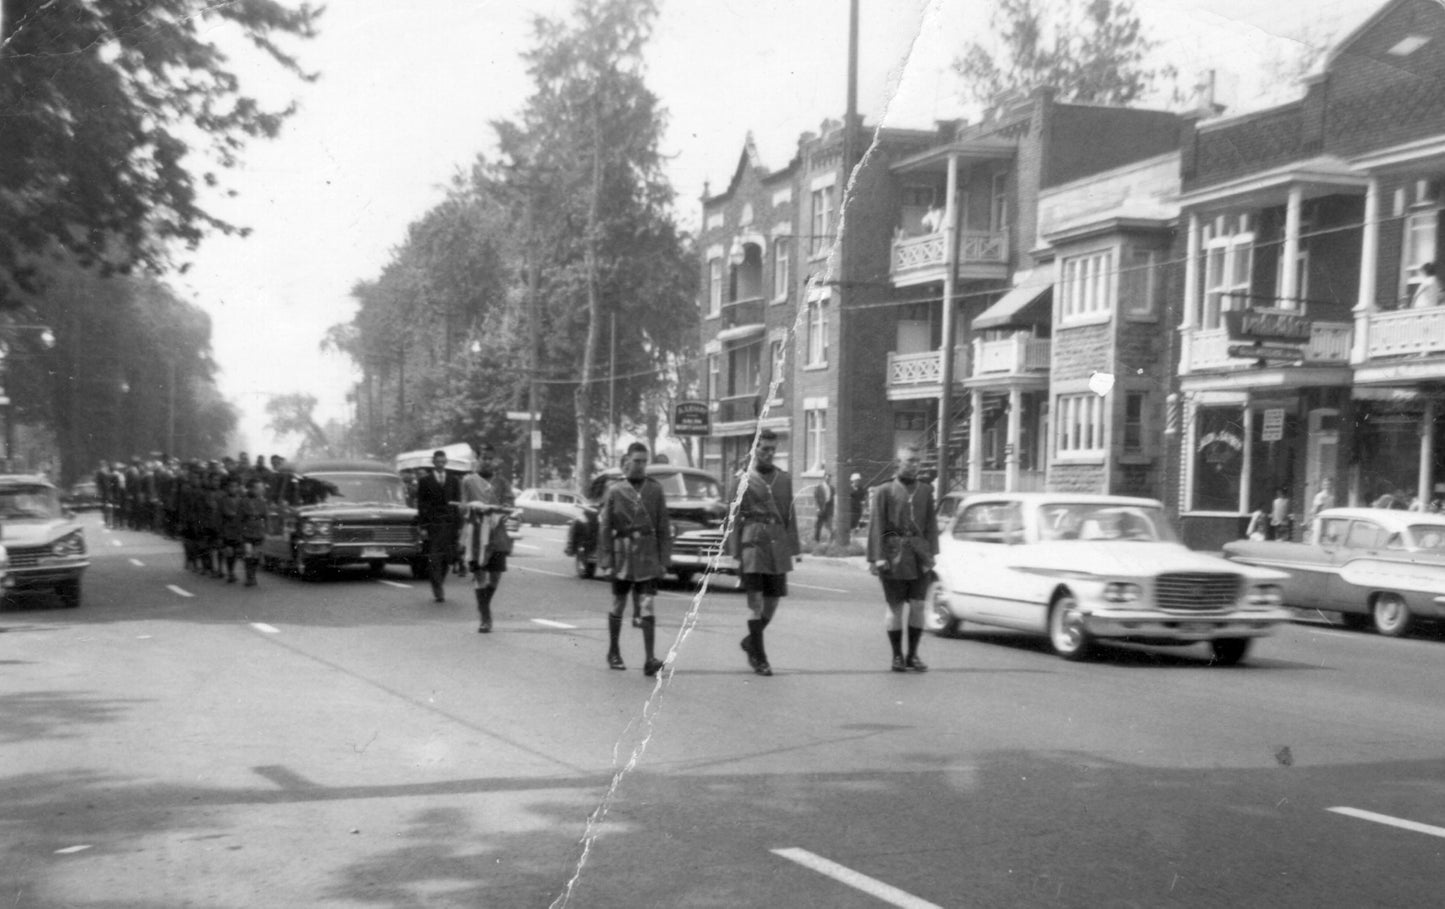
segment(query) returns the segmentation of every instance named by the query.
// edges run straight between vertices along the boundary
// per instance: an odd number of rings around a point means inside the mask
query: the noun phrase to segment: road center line
[[[124,544],[118,539],[111,539],[111,545],[118,547]]]
[[[280,629],[265,623],[255,622],[250,624],[251,627],[264,633],[271,634],[278,634]]]
[[[519,565],[508,565],[509,569],[514,568],[521,571],[537,573],[557,577],[565,577],[569,578],[574,577],[573,573],[556,572],[537,568]]]
[[[1445,838],[1445,828],[1425,824],[1354,808],[1346,807],[1330,807],[1328,811],[1399,828],[1410,831]]]
[[[137,567],[144,567],[144,563],[138,559],[134,558],[130,558],[129,561],[131,564]]]
[[[937,905],[914,896],[887,884],[799,848],[771,849],[774,854],[788,859],[887,903],[905,909],[942,909]]]
[[[843,594],[851,593],[852,591],[828,587],[803,584],[789,582],[789,587],[795,587],[801,589],[806,589],[827,592]]]
[[[412,585],[400,582],[383,579],[379,579],[378,582],[385,585],[401,589],[411,589]]]
[[[533,618],[531,621],[542,626],[561,629],[575,629],[577,626],[557,621],[537,618]]]
[[[167,585],[167,589],[180,596],[187,597],[194,597],[194,594],[182,588],[175,585]]]
[[[533,550],[534,551],[541,551],[542,547],[518,542],[514,542],[514,548]]]

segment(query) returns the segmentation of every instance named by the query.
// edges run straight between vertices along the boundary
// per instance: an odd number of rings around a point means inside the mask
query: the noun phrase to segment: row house
[[[1239,535],[1240,517],[1284,491],[1301,518],[1326,480],[1333,482],[1339,504],[1371,504],[1384,495],[1428,502],[1445,494],[1445,462],[1440,451],[1445,373],[1445,311],[1433,271],[1442,254],[1440,214],[1445,177],[1445,9],[1432,0],[1394,0],[1338,44],[1298,101],[1241,116],[1198,120],[1187,126],[1181,149],[1182,296],[1178,372],[1177,482],[1168,489],[1191,545],[1210,546]]]

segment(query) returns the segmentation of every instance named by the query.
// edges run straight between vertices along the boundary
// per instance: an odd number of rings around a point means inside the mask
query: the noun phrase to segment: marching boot
[[[766,654],[764,644],[764,628],[768,622],[760,620],[748,620],[750,649],[748,650],[750,662],[756,674],[764,676],[771,676],[772,672]]]
[[[654,654],[655,636],[655,618],[652,614],[641,618],[639,623],[642,631],[645,653],[644,674],[649,677],[655,676],[658,671],[663,667],[663,662],[655,658]]]
[[[889,630],[887,633],[890,643],[892,651],[892,671],[899,672],[903,672],[907,670],[902,650],[902,634],[901,630]]]
[[[476,588],[475,593],[479,615],[478,633],[490,633],[492,629],[491,600],[495,589],[491,586],[483,588]]]
[[[753,634],[754,622],[758,622],[760,628],[765,628],[771,619],[765,618],[759,620],[748,620],[747,625],[750,632],[740,640],[740,648],[747,654],[750,667],[756,670],[758,665],[758,653],[755,649],[755,644]]]
[[[236,557],[229,554],[225,557],[226,569],[226,577],[227,583],[235,583],[236,579],[235,569]]]
[[[245,579],[244,586],[253,587],[257,585],[256,575],[257,569],[257,560],[254,558],[246,558],[244,562]]]
[[[927,671],[927,667],[917,655],[919,641],[923,630],[917,627],[909,626],[907,630],[908,652],[905,662],[906,668],[918,672]]]
[[[608,620],[609,642],[609,650],[607,656],[607,661],[610,668],[616,670],[625,670],[625,665],[620,655],[619,642],[622,620],[622,615],[609,613]]]

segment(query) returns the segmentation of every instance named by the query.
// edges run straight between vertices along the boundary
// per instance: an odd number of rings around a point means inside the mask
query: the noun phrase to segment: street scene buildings
[[[847,124],[833,120],[800,137],[794,159],[770,171],[748,139],[728,187],[701,199],[703,389],[713,428],[702,444],[702,464],[722,474],[738,469],[756,428],[780,433],[779,459],[802,478],[882,478],[897,445],[914,442],[926,451],[940,490],[1063,490],[1157,496],[1178,516],[1188,543],[1207,548],[1240,535],[1242,517],[1284,495],[1295,526],[1328,480],[1340,504],[1430,503],[1445,494],[1439,389],[1445,376],[1445,314],[1435,276],[1445,152],[1445,10],[1429,0],[1395,0],[1336,44],[1296,102],[1233,117],[1207,100],[1187,113],[1059,103],[1049,92],[997,98],[977,123],[949,122],[921,132],[856,124],[857,167],[844,167]]]

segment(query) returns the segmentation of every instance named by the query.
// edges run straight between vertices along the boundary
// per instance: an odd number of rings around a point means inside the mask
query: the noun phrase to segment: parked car
[[[63,506],[58,489],[44,476],[0,475],[0,543],[7,553],[8,565],[3,580],[6,588],[21,591],[52,590],[67,607],[78,607],[82,600],[82,580],[85,569],[90,565],[84,531],[71,512]]]
[[[515,504],[520,513],[518,517],[519,523],[536,526],[549,525],[569,526],[583,515],[583,498],[575,492],[563,490],[540,488],[528,488],[517,494]]]
[[[394,470],[378,461],[335,461],[304,462],[283,473],[273,486],[267,510],[266,531],[261,554],[264,566],[293,568],[303,579],[314,579],[329,565],[368,564],[374,573],[381,573],[389,563],[410,565],[414,578],[427,577],[427,567],[417,528],[415,508],[408,505],[402,477]]]
[[[712,474],[696,468],[667,464],[654,464],[647,467],[647,474],[660,482],[664,489],[673,537],[669,570],[684,584],[690,583],[696,576],[710,569],[721,573],[737,575],[737,560],[722,553],[722,525],[728,509],[722,499],[723,487]],[[613,467],[597,475],[589,487],[589,501],[582,506],[583,515],[570,525],[565,553],[573,557],[577,577],[592,578],[596,572],[596,542],[598,534],[598,514],[602,492],[612,483],[622,479],[621,471]]]
[[[72,485],[69,491],[62,496],[62,502],[64,506],[75,512],[100,509],[102,505],[95,481],[82,481]]]
[[[1235,664],[1245,657],[1253,640],[1293,617],[1281,604],[1280,584],[1288,578],[1283,572],[1241,564],[1189,550],[1178,541],[1160,502],[1151,499],[1059,493],[994,493],[966,497],[941,536],[930,600],[934,627],[943,635],[955,634],[965,622],[1043,634],[1059,656],[1073,661],[1090,655],[1094,642],[1104,639],[1159,644],[1210,643],[1215,663]]]
[[[1287,605],[1339,613],[1343,622],[1352,627],[1372,626],[1382,635],[1397,636],[1406,634],[1416,619],[1445,619],[1445,515],[1377,508],[1336,508],[1323,510],[1311,523],[1305,542],[1243,540],[1224,544],[1227,559],[1282,570],[1290,575],[1283,583],[1283,600]]]
[[[960,503],[967,497],[967,493],[955,491],[947,493],[941,497],[937,505],[936,512],[939,527],[941,532],[956,512]]]

